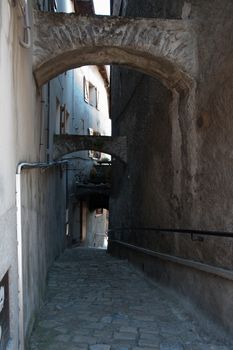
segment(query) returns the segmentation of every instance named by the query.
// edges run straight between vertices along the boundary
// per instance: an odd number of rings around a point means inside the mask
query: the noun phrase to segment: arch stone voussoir
[[[75,135],[54,135],[54,153],[53,155],[54,159],[58,159],[67,154],[83,150],[91,150],[109,154],[117,158],[123,162],[127,164],[127,138],[124,136],[115,137],[107,136],[97,136]]]
[[[191,22],[186,20],[167,20],[98,16],[89,17],[79,16],[75,14],[39,12],[34,11],[34,32],[33,57],[34,75],[39,87],[59,74],[67,70],[84,65],[95,64],[119,64],[134,68],[158,78],[169,88],[177,87],[183,89],[191,84],[196,75],[196,44]]]

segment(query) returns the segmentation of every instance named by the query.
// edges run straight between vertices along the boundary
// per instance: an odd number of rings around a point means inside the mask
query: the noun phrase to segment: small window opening
[[[103,215],[103,208],[98,208],[97,210],[96,208],[95,215],[97,217]]]
[[[98,110],[99,110],[99,92],[97,88],[98,87],[96,87],[84,77],[84,99],[86,103],[87,103]]]

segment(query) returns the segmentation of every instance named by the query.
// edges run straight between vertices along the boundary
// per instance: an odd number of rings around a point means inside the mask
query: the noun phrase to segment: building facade
[[[43,11],[58,12],[93,11],[93,3],[83,9],[72,1],[30,1],[1,1],[0,8],[0,69],[1,83],[0,94],[2,122],[0,147],[1,147],[0,191],[1,195],[0,214],[0,349],[24,349],[24,341],[30,333],[37,312],[42,304],[46,283],[47,272],[54,259],[59,256],[66,246],[83,240],[87,246],[103,246],[104,242],[108,213],[105,209],[93,206],[89,207],[89,198],[85,193],[80,200],[78,193],[78,183],[88,183],[92,170],[106,155],[89,150],[73,153],[55,161],[53,156],[54,148],[54,135],[86,135],[96,133],[103,135],[111,135],[111,126],[108,115],[108,73],[104,67],[87,66],[64,72],[38,90],[32,72],[32,8]]]

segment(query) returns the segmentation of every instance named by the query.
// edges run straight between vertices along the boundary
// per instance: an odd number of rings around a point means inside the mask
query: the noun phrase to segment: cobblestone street
[[[176,297],[145,278],[126,262],[111,257],[102,250],[76,248],[67,251],[53,266],[49,275],[47,297],[46,302],[41,312],[31,339],[30,346],[31,350],[126,350],[150,350],[154,349],[161,350],[228,350],[233,349],[214,330],[215,328],[208,323],[208,327],[202,327],[189,311],[185,309]]]

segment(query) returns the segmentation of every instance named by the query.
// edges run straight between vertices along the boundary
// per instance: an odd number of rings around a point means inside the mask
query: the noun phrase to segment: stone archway
[[[114,137],[104,136],[68,135],[54,135],[54,159],[58,159],[67,154],[83,150],[92,150],[101,152],[109,154],[123,162],[123,163],[127,163],[127,141],[126,137],[122,136]]]
[[[76,14],[40,12],[34,11],[33,59],[33,70],[37,86],[40,87],[51,79],[68,70],[86,65],[96,65],[117,64],[126,66],[138,70],[159,80],[172,92],[171,116],[173,120],[183,120],[187,125],[187,129],[192,130],[192,136],[184,140],[185,146],[189,151],[188,170],[194,183],[190,187],[195,188],[195,165],[197,161],[195,151],[190,151],[196,149],[197,141],[195,130],[195,108],[196,78],[198,71],[196,36],[193,27],[192,20],[170,20],[96,16],[90,17],[80,16]]]
[[[33,53],[34,59],[33,68],[36,81],[39,87],[48,81],[64,71],[84,65],[119,64],[131,67],[158,78],[170,89],[183,90],[190,87],[196,72],[195,57],[195,37],[192,31],[190,22],[179,20],[162,20],[137,18],[109,17],[96,16],[88,17],[79,16],[75,14],[34,12],[34,48]]]

